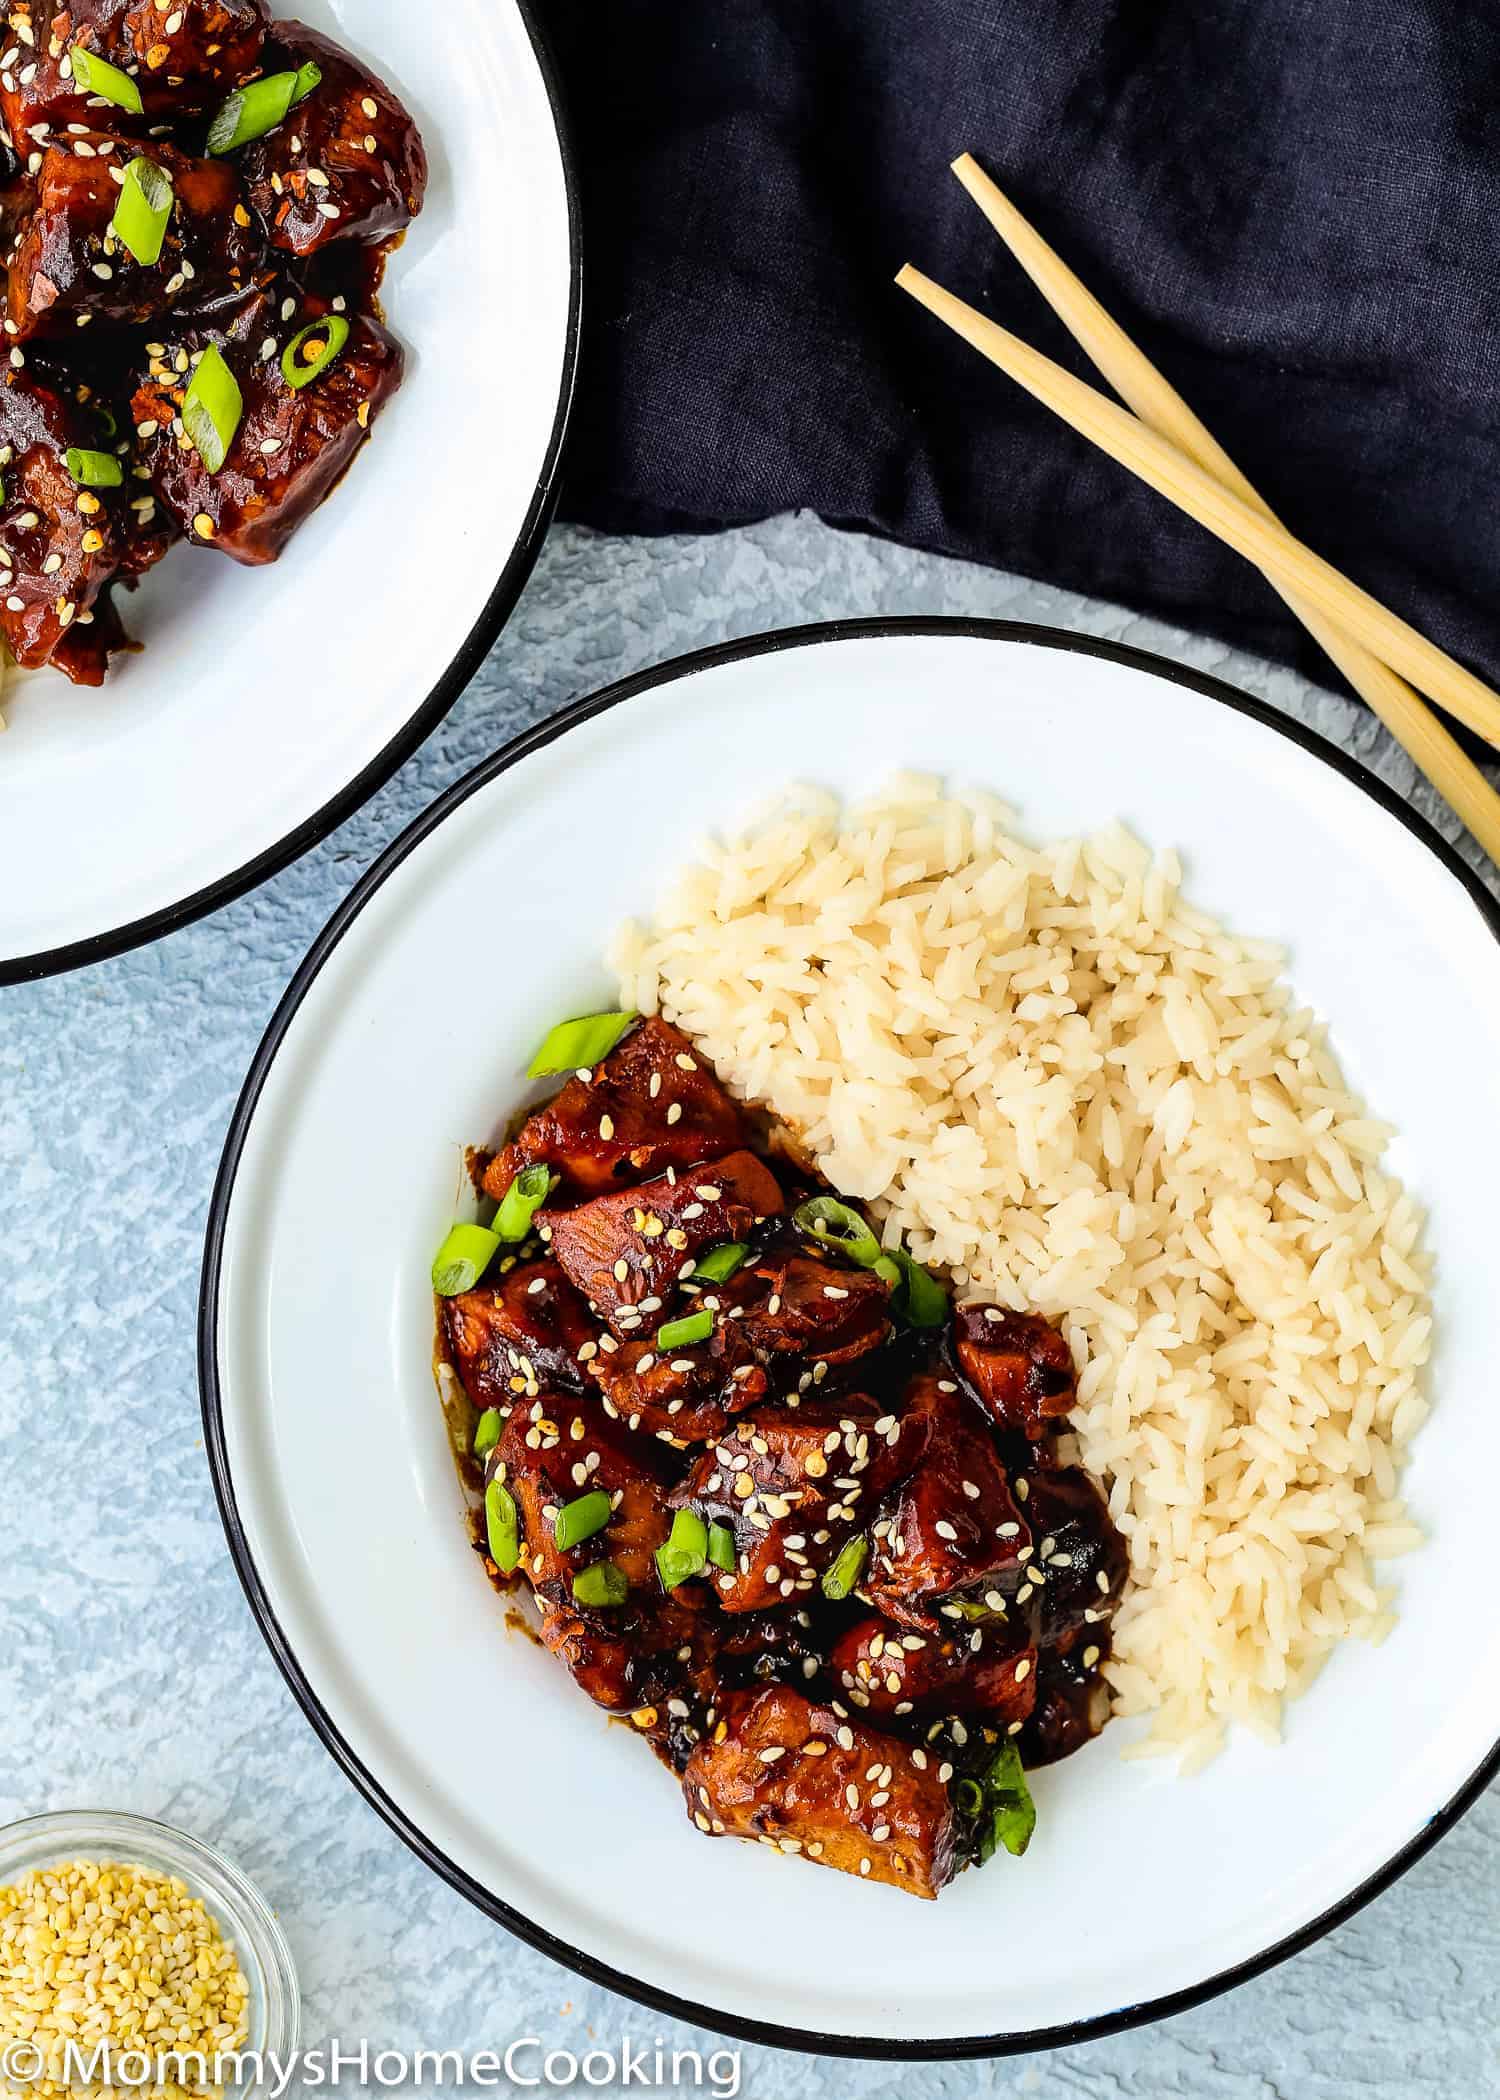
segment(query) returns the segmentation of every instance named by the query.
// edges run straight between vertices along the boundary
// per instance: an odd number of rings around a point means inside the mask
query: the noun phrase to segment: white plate
[[[571,390],[577,337],[578,259],[574,202],[550,77],[516,0],[442,0],[440,15],[404,0],[277,0],[276,13],[297,15],[335,35],[401,93],[421,127],[432,167],[426,207],[390,263],[383,296],[390,323],[408,350],[408,378],[341,486],[274,566],[257,572],[181,547],[122,606],[145,652],[122,659],[96,693],[46,671],[10,684],[3,703],[9,726],[0,741],[0,984],[97,960],[212,910],[307,849],[369,796],[442,717],[493,642],[525,579],[546,521]]]
[[[231,1545],[261,1625],[313,1723],[364,1792],[421,1854],[490,1912],[584,1972],[718,2026],[776,2042],[895,2055],[980,2053],[1077,2038],[1178,2007],[1302,1945],[1391,1878],[1463,1807],[1494,1766],[1500,1727],[1500,1623],[1493,1612],[1487,1487],[1500,1470],[1490,1270],[1500,1159],[1500,956],[1495,911],[1453,855],[1341,755],[1218,683],[1109,645],[1027,628],[916,622],[805,632],[716,651],[615,687],[512,745],[445,797],[371,871],[314,947],[262,1045],[233,1123],[209,1227],[200,1347],[208,1440]],[[643,907],[700,836],[799,776],[858,792],[911,763],[1003,791],[1038,835],[1124,818],[1151,842],[1183,848],[1191,895],[1248,934],[1287,941],[1297,991],[1328,1016],[1349,1077],[1402,1132],[1393,1164],[1429,1205],[1441,1272],[1435,1410],[1407,1479],[1430,1546],[1400,1565],[1400,1623],[1384,1646],[1341,1651],[1295,1710],[1280,1750],[1245,1739],[1195,1780],[1118,1758],[1124,1724],[1038,1779],[1039,1832],[1025,1859],[965,1874],[933,1905],[692,1831],[673,1783],[637,1740],[590,1708],[549,1657],[510,1632],[468,1546],[432,1383],[428,1260],[452,1213],[462,1145],[488,1136],[518,1100],[526,1056],[552,1020],[614,999],[600,951],[618,914]]]

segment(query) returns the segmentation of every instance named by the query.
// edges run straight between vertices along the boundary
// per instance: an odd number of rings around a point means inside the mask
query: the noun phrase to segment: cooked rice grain
[[[1109,1676],[1118,1713],[1155,1716],[1135,1754],[1176,1754],[1192,1770],[1215,1754],[1231,1721],[1275,1740],[1285,1699],[1303,1691],[1339,1639],[1385,1637],[1394,1594],[1370,1564],[1421,1543],[1397,1495],[1405,1446],[1428,1412],[1421,1379],[1432,1337],[1422,1211],[1379,1163],[1389,1132],[1346,1087],[1317,1017],[1292,1003],[1276,947],[1235,937],[1182,900],[1177,855],[1152,855],[1121,826],[1035,850],[1016,840],[1008,808],[985,794],[947,795],[937,779],[900,775],[876,801],[846,811],[827,793],[800,789],[728,845],[712,844],[663,899],[653,928],[624,927],[612,951],[625,1003],[664,1012],[696,1038],[737,1094],[763,1102],[797,1131],[834,1186],[871,1204],[887,1238],[952,1271],[962,1290],[1060,1320],[1080,1369],[1076,1430],[1130,1550],[1133,1585],[1119,1615]]]

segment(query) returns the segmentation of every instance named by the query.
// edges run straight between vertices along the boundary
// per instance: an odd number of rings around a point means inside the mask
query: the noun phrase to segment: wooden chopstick
[[[972,156],[966,153],[952,164],[955,175],[1052,308],[1116,392],[1143,422],[1191,457],[1240,499],[1271,519],[1274,513],[1176,390],[1113,319]],[[1500,795],[1404,679],[1326,616],[1313,602],[1291,587],[1281,589],[1286,602],[1493,859],[1500,862]]]
[[[1296,590],[1379,657],[1492,744],[1500,748],[1500,697],[1416,630],[1265,515],[1250,506],[1137,417],[1038,352],[908,264],[895,281],[974,348],[1082,434],[1267,573],[1278,586]]]

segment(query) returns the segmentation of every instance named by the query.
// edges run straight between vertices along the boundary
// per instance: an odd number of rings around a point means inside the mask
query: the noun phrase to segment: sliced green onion
[[[838,1601],[847,1598],[856,1585],[865,1563],[869,1544],[863,1535],[858,1535],[844,1546],[821,1578],[822,1593],[831,1600]]]
[[[455,1296],[474,1287],[488,1266],[500,1244],[498,1236],[492,1231],[471,1223],[458,1223],[452,1227],[432,1261],[431,1278],[434,1291],[445,1297]]]
[[[133,114],[144,114],[142,97],[137,82],[121,69],[83,45],[74,45],[69,52],[73,82],[86,94],[96,95]]]
[[[243,415],[243,396],[233,373],[216,346],[210,344],[197,364],[182,402],[183,427],[210,475],[221,471]]]
[[[989,1820],[979,1842],[980,1863],[988,1860],[999,1846],[1017,1858],[1026,1850],[1036,1825],[1036,1811],[1014,1741],[1007,1739],[983,1779],[984,1811]]]
[[[573,1578],[572,1593],[578,1603],[587,1607],[610,1608],[625,1604],[630,1586],[624,1573],[614,1562],[606,1560],[585,1567]]]
[[[502,1418],[498,1409],[490,1408],[481,1414],[475,1429],[472,1448],[475,1459],[483,1459],[498,1444],[502,1431]]]
[[[723,1572],[733,1574],[737,1566],[734,1535],[730,1528],[719,1522],[711,1522],[708,1527],[707,1556],[710,1562]]]
[[[603,1490],[593,1490],[572,1500],[560,1508],[554,1521],[554,1539],[559,1550],[566,1551],[592,1537],[607,1526],[613,1511],[611,1496]]]
[[[670,1589],[702,1573],[707,1563],[709,1547],[708,1529],[703,1519],[693,1511],[684,1509],[675,1513],[670,1538],[656,1553],[657,1564],[665,1587]]]
[[[145,155],[138,155],[126,165],[109,230],[138,263],[149,268],[159,262],[174,206],[174,189],[168,173]]]
[[[294,105],[302,100],[320,84],[322,77],[321,69],[314,62],[306,61],[297,69],[292,99]]]
[[[77,484],[90,487],[107,487],[121,485],[123,478],[123,471],[119,460],[113,454],[85,448],[69,447],[66,452],[65,459],[68,474]]]
[[[939,1327],[946,1321],[949,1308],[947,1295],[935,1279],[904,1250],[892,1249],[889,1257],[901,1271],[901,1284],[896,1294],[897,1310],[912,1326],[923,1329]]]
[[[872,1265],[872,1273],[879,1277],[894,1291],[901,1285],[903,1279],[900,1265],[890,1255],[881,1255]]]
[[[490,1555],[497,1568],[504,1574],[512,1574],[519,1562],[521,1550],[519,1515],[514,1496],[500,1480],[492,1480],[485,1489],[485,1507],[487,1543]]]
[[[871,1268],[880,1256],[881,1250],[877,1239],[862,1216],[850,1206],[831,1196],[818,1196],[799,1205],[793,1214],[794,1224],[823,1244],[844,1253],[861,1267]]]
[[[96,401],[91,404],[91,412],[99,424],[106,439],[113,441],[118,434],[118,423],[113,411],[100,401]]]
[[[663,1352],[692,1345],[708,1339],[714,1328],[714,1315],[706,1309],[664,1323],[656,1333],[656,1348]]]
[[[351,325],[342,315],[330,314],[324,318],[307,325],[289,341],[282,353],[281,370],[287,384],[295,390],[300,390],[321,375],[338,357],[348,340]]]
[[[524,1240],[530,1231],[534,1215],[550,1191],[552,1176],[545,1164],[533,1164],[522,1169],[514,1178],[494,1217],[492,1228],[503,1241],[514,1243]]]
[[[174,190],[168,174],[145,155],[138,155],[127,164],[109,229],[137,262],[149,268],[159,261],[174,206]]]
[[[749,1250],[745,1243],[723,1243],[708,1250],[696,1262],[692,1274],[694,1280],[721,1283],[732,1277],[745,1262]]]
[[[984,1793],[978,1781],[968,1776],[954,1781],[953,1792],[954,1802],[961,1812],[971,1817],[978,1815],[984,1805]]]
[[[547,1034],[528,1068],[528,1076],[534,1078],[562,1071],[592,1068],[614,1048],[636,1017],[634,1011],[601,1013],[560,1023]]]
[[[210,156],[222,156],[266,134],[283,120],[297,98],[299,72],[285,71],[253,80],[231,94],[216,113],[207,135],[206,150]]]

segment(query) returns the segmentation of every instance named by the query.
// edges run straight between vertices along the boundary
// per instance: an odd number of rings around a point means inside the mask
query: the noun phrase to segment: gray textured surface
[[[302,1969],[309,2035],[469,2049],[531,2033],[579,2050],[588,2038],[687,2041],[688,2032],[583,1983],[490,1925],[416,1862],[348,1786],[296,1710],[257,1634],[226,1557],[200,1441],[193,1338],[201,1236],[224,1129],[246,1065],[293,968],[335,905],[377,852],[440,790],[505,738],[586,691],[655,660],[736,634],[828,616],[916,612],[979,613],[1048,621],[1139,643],[1211,670],[1315,724],[1408,794],[1412,771],[1377,726],[1338,699],[1220,647],[1036,585],[786,520],[719,538],[627,543],[556,531],[511,625],[479,678],[432,739],[372,803],[302,862],[235,906],[147,951],[0,998],[0,1817],[99,1803],[159,1815],[196,1831],[240,1860],[278,1907]],[[1493,1794],[1382,1900],[1298,1959],[1236,1992],[1158,2026],[1035,2059],[924,2068],[810,2061],[764,2048],[744,2050],[745,2092],[927,2100],[968,2092],[1257,2100],[1500,2092],[1500,1803]]]

